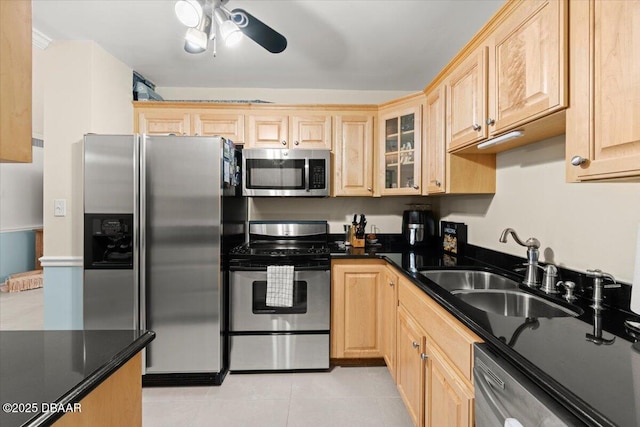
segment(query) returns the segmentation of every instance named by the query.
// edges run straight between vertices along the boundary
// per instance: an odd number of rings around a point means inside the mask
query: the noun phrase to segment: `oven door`
[[[265,301],[267,281],[266,269],[262,271],[231,271],[229,282],[230,312],[230,332],[285,331],[328,331],[330,327],[330,270],[294,271],[294,300],[293,307],[271,307],[266,305]]]

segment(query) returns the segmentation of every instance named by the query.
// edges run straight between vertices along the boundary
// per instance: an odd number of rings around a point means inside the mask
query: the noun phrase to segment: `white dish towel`
[[[294,266],[285,266],[279,265],[277,266],[267,266],[267,281],[266,304],[267,306],[276,307],[293,307],[293,301],[294,269]]]

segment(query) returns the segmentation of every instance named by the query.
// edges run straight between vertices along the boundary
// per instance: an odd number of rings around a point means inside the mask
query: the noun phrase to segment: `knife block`
[[[357,248],[361,248],[365,247],[365,240],[364,238],[360,239],[355,237],[355,234],[352,234],[351,239],[350,239],[352,247]]]

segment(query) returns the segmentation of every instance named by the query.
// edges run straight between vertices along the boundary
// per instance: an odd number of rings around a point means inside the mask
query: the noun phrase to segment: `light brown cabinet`
[[[365,262],[361,261],[355,263],[348,260],[334,260],[332,264],[331,341],[331,349],[330,354],[332,358],[382,358],[382,351],[378,326],[380,321],[380,287],[383,281],[386,266],[380,261]]]
[[[142,426],[142,378],[141,374],[142,364],[142,355],[138,353],[108,377],[87,395],[80,400],[81,411],[67,413],[53,423],[53,427],[90,427],[126,426],[135,427]]]
[[[521,1],[513,11],[489,38],[489,81],[488,100],[489,109],[486,123],[489,127],[489,133],[493,136],[535,119],[567,107],[567,16],[568,0],[549,0],[547,1]]]
[[[572,1],[570,11],[571,46],[570,55],[571,76],[570,81],[571,107],[567,112],[566,153],[567,181],[584,181],[617,178],[633,178],[637,180],[640,175],[640,128],[637,121],[640,116],[640,76],[637,71],[640,66],[640,39],[637,26],[640,21],[640,1],[585,1]]]
[[[426,96],[425,117],[425,162],[426,170],[422,171],[423,182],[422,186],[424,194],[435,194],[446,192],[445,179],[445,164],[447,152],[446,148],[445,121],[445,99],[446,93],[444,85],[440,85],[429,92]]]
[[[353,115],[336,115],[334,119],[335,125],[335,138],[333,170],[333,196],[372,196],[374,190],[373,175],[374,118],[374,114],[360,115]]]
[[[295,149],[299,148],[312,149],[332,149],[331,120],[331,115],[310,113],[303,115],[292,115],[285,113],[279,114],[258,115],[250,114],[248,120],[248,137],[246,143],[246,148],[284,148]]]
[[[564,132],[564,115],[562,111],[568,106],[567,87],[567,15],[568,0],[528,1],[519,0],[509,3],[504,13],[504,17],[484,40],[458,65],[452,70],[446,79],[447,91],[447,147],[450,152],[475,152],[477,144],[515,129],[524,131],[524,135],[507,143],[487,148],[486,152],[500,151],[560,134]]]
[[[134,132],[155,135],[165,135],[169,134],[189,136],[212,136],[219,135],[231,140],[238,145],[244,143],[245,125],[243,112],[234,110],[198,108],[172,108],[165,105],[161,107],[148,106],[134,103]]]
[[[0,5],[0,104],[0,162],[21,162],[30,163],[32,159],[32,23],[31,13],[32,7],[30,1],[8,0],[1,0]]]
[[[427,338],[425,352],[428,361],[425,365],[425,398],[424,402],[425,412],[424,427],[437,427],[441,426],[460,427],[470,427],[474,426],[473,417],[474,396],[473,389],[466,382],[462,381],[446,360],[445,356],[440,353],[437,346],[432,344]]]
[[[232,141],[237,144],[243,144],[245,128],[244,119],[244,114],[235,112],[213,111],[204,111],[200,112],[195,112],[191,114],[191,119],[193,134],[199,136],[211,136],[220,135]]]
[[[174,134],[177,135],[192,135],[191,126],[191,111],[184,109],[143,109],[136,112],[136,121],[134,122],[135,132],[143,134],[158,135]]]
[[[425,96],[421,93],[417,96],[412,96],[408,102],[386,106],[379,111],[379,119],[378,170],[378,180],[381,195],[420,195],[422,160],[421,154],[422,146],[422,110]]]
[[[446,112],[446,135],[448,151],[452,151],[478,142],[487,138],[487,128],[484,123],[487,116],[487,50],[486,46],[480,46],[476,51],[470,54],[468,58],[453,71],[446,82]]]
[[[426,357],[423,352],[426,340],[426,335],[414,319],[403,307],[398,307],[397,334],[397,359],[396,382],[399,393],[415,426],[424,425],[425,408],[424,404],[425,382],[425,363]]]
[[[445,125],[445,104],[446,90],[445,85],[441,84],[428,92],[426,96],[425,119],[425,135],[424,150],[426,158],[422,172],[423,176],[423,194],[438,194],[445,193],[449,194],[494,193],[496,180],[495,169],[495,154],[453,154],[446,151]]]
[[[384,272],[384,276],[379,288],[380,313],[378,330],[380,335],[379,339],[381,346],[381,352],[387,366],[393,378],[396,379],[396,337],[397,333],[396,328],[398,300],[397,296],[397,292],[399,276],[391,267],[387,267]]]
[[[400,277],[398,291],[398,327],[396,376],[399,389],[402,378],[409,384],[404,387],[407,392],[401,394],[416,425],[432,427],[446,426],[469,427],[473,426],[473,409],[474,399],[472,379],[473,365],[473,343],[482,341],[478,337],[410,281]],[[419,393],[415,389],[415,385],[406,377],[413,374],[424,384],[421,390],[419,405],[415,403]],[[419,357],[419,362],[411,352],[411,347],[415,347],[414,351]],[[425,342],[418,342],[420,334],[424,335]],[[421,370],[417,372],[419,366]]]

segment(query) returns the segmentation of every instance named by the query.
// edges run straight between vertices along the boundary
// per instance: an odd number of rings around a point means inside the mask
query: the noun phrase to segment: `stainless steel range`
[[[250,221],[249,226],[249,242],[232,250],[230,256],[229,298],[230,310],[229,336],[230,344],[230,371],[251,371],[329,369],[330,289],[330,255],[327,242],[328,228],[326,221],[301,221],[297,222],[265,221]],[[284,302],[277,297],[285,297]]]

